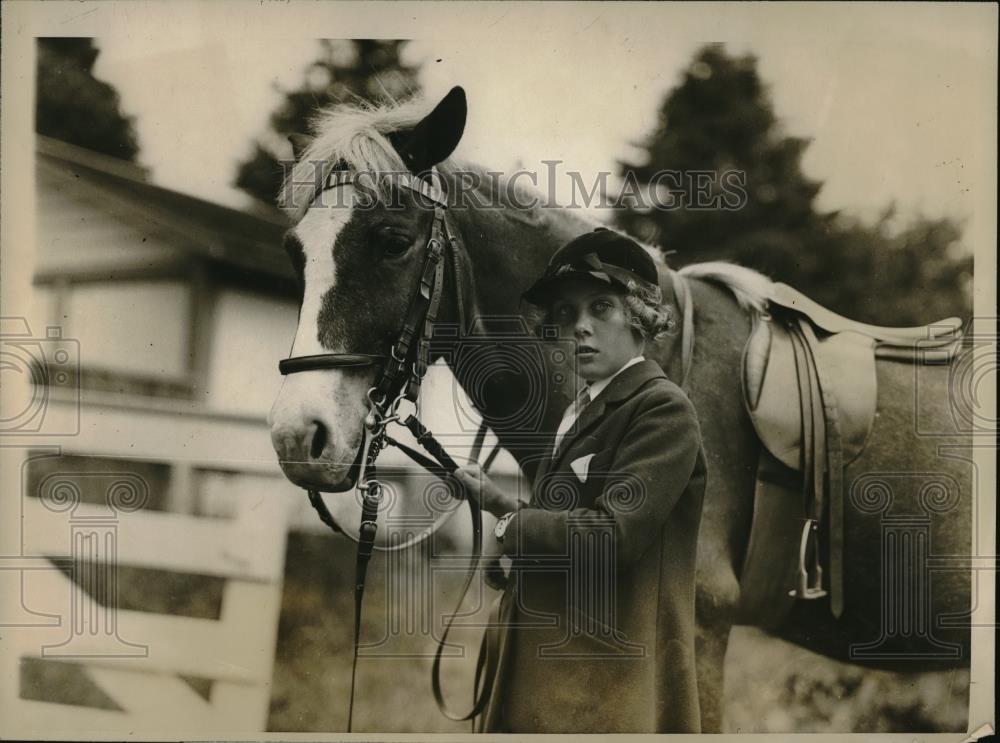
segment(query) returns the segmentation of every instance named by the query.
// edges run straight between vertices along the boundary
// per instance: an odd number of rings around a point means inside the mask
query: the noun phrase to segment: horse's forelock
[[[321,168],[320,178],[325,178],[337,163],[345,164],[349,169],[366,174],[376,182],[382,182],[380,175],[405,172],[406,166],[387,137],[389,133],[412,128],[424,118],[431,107],[426,99],[414,98],[402,103],[392,101],[382,104],[361,103],[336,105],[317,114],[311,122],[314,138],[294,166],[283,184],[281,199],[282,207],[296,223],[300,220],[316,195],[317,167]]]

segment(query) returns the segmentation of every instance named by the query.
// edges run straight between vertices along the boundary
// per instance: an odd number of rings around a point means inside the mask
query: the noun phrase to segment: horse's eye
[[[380,230],[377,235],[376,242],[382,255],[391,258],[399,257],[405,254],[411,246],[411,241],[408,236],[387,229],[385,230]]]

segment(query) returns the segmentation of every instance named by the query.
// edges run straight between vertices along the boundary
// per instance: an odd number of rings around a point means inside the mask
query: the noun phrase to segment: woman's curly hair
[[[675,327],[675,311],[672,305],[662,302],[662,291],[659,286],[651,286],[640,283],[632,279],[628,279],[626,288],[614,287],[622,299],[628,320],[634,332],[645,341],[657,341],[672,333]],[[546,307],[533,307],[527,314],[528,323],[534,328],[536,335],[540,335],[542,326],[555,324],[550,317],[550,309]]]
[[[660,287],[642,285],[629,278],[623,300],[632,327],[645,340],[659,340],[670,333],[675,328],[675,314],[672,306],[662,302],[662,291]]]

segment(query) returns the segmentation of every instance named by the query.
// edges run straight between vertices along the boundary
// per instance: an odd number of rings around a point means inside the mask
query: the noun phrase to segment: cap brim
[[[592,278],[606,284],[613,284],[627,290],[629,280],[644,286],[650,283],[636,276],[630,271],[614,266],[605,265],[601,271],[590,271],[574,270],[566,271],[557,275],[543,277],[521,295],[523,299],[536,305],[543,306],[551,300],[551,291],[555,285],[567,279],[580,278]]]
[[[521,295],[523,299],[536,305],[543,306],[552,299],[551,292],[555,286],[569,279],[580,278],[593,279],[606,284],[619,284],[624,288],[625,284],[618,278],[605,271],[574,271],[563,272],[556,276],[550,276],[541,278],[531,287]]]

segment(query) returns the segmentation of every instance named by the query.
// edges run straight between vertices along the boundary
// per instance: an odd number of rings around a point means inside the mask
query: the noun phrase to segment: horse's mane
[[[422,97],[416,96],[402,102],[389,100],[379,103],[360,102],[349,104],[338,104],[321,111],[309,122],[313,139],[297,161],[283,185],[280,203],[294,222],[299,220],[315,196],[315,163],[322,163],[324,177],[335,165],[345,166],[354,171],[365,173],[381,186],[387,186],[379,176],[408,170],[386,135],[413,127],[427,115],[432,107],[431,102]],[[475,164],[451,158],[438,165],[438,169],[445,178],[454,177],[459,172],[478,174],[480,178],[476,190],[496,198],[501,205],[523,213],[515,216],[537,223],[553,218],[560,222],[565,215],[546,214],[558,210],[531,208],[525,209],[524,204],[539,195],[518,182],[511,188],[504,178],[504,187],[492,193],[490,171]]]
[[[733,293],[739,305],[747,311],[762,313],[766,311],[772,284],[771,279],[752,269],[724,261],[713,261],[689,265],[678,270],[682,276],[720,283]]]
[[[404,172],[407,168],[386,135],[413,127],[425,117],[433,107],[430,100],[416,96],[401,102],[390,99],[380,103],[360,102],[335,105],[322,110],[310,120],[313,139],[297,161],[283,185],[280,202],[291,219],[297,223],[315,197],[316,163],[321,162],[324,176],[336,165],[364,173],[382,188],[388,185],[379,176]],[[492,203],[501,205],[504,216],[538,226],[549,225],[560,231],[586,231],[602,224],[588,215],[573,213],[569,210],[538,207],[545,197],[520,182],[500,178],[499,190],[493,191],[493,173],[479,165],[456,158],[450,158],[437,166],[444,179],[478,175],[476,190]]]
[[[372,175],[403,172],[407,168],[386,135],[415,126],[432,108],[431,102],[421,97],[414,97],[403,102],[392,101],[376,104],[365,102],[335,105],[318,113],[310,123],[314,138],[294,166],[283,186],[281,202],[289,216],[298,221],[314,198],[316,178],[314,162],[323,163],[324,176],[338,163],[347,165],[350,169]],[[685,277],[709,280],[722,284],[733,293],[740,306],[749,311],[763,312],[766,308],[771,282],[766,276],[746,267],[721,261],[689,265],[678,272]],[[587,215],[572,214],[568,210],[518,207],[512,203],[504,212],[532,222],[572,222],[577,229],[592,229],[603,224]],[[475,164],[451,160],[441,164],[440,169],[447,178],[460,169],[487,175],[488,171]],[[658,249],[642,244],[658,264],[667,264]],[[519,184],[514,184],[518,199],[533,192]],[[508,189],[502,189],[496,196],[504,200]],[[487,189],[489,178],[484,178],[482,187]]]

